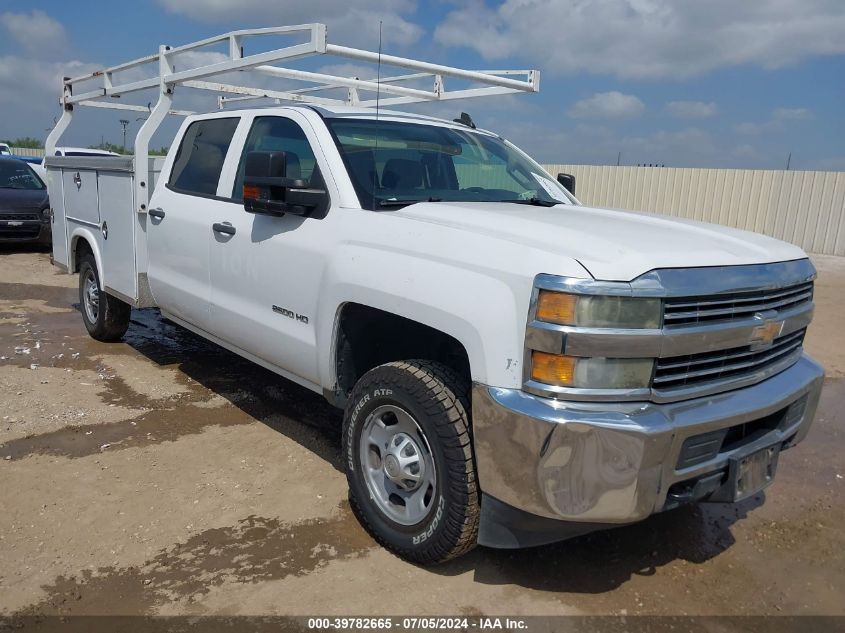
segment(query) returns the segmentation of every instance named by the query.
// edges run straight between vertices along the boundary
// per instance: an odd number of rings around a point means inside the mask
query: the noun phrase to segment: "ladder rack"
[[[237,101],[271,98],[277,101],[321,105],[351,105],[362,107],[386,106],[539,91],[539,70],[501,70],[473,71],[327,43],[326,25],[314,24],[239,30],[176,47],[161,45],[157,53],[80,76],[63,80],[61,102],[63,112],[45,143],[46,156],[52,156],[59,140],[71,122],[75,106],[150,112],[135,138],[136,206],[139,212],[145,212],[148,195],[148,149],[152,136],[167,115],[186,116],[194,112],[172,109],[174,94],[177,85],[233,96],[218,96],[218,107]],[[409,70],[409,74],[389,76],[378,79],[362,79],[275,66],[279,62],[288,62],[319,55],[330,55],[350,60]],[[226,44],[228,51],[223,60],[201,66],[177,70],[173,60],[181,54]],[[234,74],[247,72],[292,81],[306,82],[307,86],[281,90],[230,83],[225,80]],[[294,36],[300,43],[244,55],[244,42],[268,36]],[[156,89],[159,96],[154,106],[148,107],[115,101],[126,95]],[[447,90],[446,78],[472,82],[469,87]],[[333,98],[318,93],[338,89],[346,89],[346,99]],[[431,89],[408,86],[406,82],[417,82],[427,79],[432,81]],[[138,79],[145,66],[148,75],[152,65],[156,65],[154,74]]]

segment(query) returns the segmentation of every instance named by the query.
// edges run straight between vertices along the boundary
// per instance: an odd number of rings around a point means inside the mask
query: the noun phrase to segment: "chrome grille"
[[[653,387],[657,390],[669,390],[677,388],[703,385],[707,383],[737,379],[750,375],[760,370],[772,367],[784,361],[801,349],[806,329],[802,329],[775,339],[769,348],[761,350],[753,350],[751,345],[718,351],[658,359],[653,380]]]
[[[753,291],[691,297],[673,298],[666,299],[664,310],[664,325],[682,325],[739,319],[752,316],[756,313],[771,310],[786,310],[811,301],[813,294],[813,282],[806,282],[791,286],[763,291]]]

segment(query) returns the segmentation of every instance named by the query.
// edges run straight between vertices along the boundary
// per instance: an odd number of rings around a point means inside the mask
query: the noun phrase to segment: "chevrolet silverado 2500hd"
[[[343,457],[355,514],[379,542],[409,560],[430,563],[460,555],[476,545],[521,548],[642,519],[693,501],[739,502],[771,483],[782,451],[804,439],[815,413],[823,381],[823,370],[801,350],[813,310],[814,267],[799,248],[764,236],[718,226],[637,213],[586,207],[527,155],[494,133],[475,128],[468,116],[452,122],[397,111],[319,103],[188,115],[165,159],[146,159],[142,129],[139,157],[47,158],[54,223],[54,264],[78,274],[82,319],[93,338],[119,340],[129,325],[130,307],[158,306],[165,317],[318,393],[343,410]],[[161,48],[163,119],[178,80]],[[64,108],[75,102],[66,82]],[[233,45],[233,64],[246,60]]]

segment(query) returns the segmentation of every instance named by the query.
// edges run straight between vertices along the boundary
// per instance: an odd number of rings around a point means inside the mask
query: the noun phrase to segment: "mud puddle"
[[[211,426],[231,426],[251,423],[253,419],[242,414],[232,407],[208,408],[203,409],[187,405],[178,409],[150,412],[132,420],[104,424],[72,425],[52,432],[16,439],[0,445],[0,457],[13,461],[33,455],[52,455],[73,458],[83,457],[103,452],[174,441],[180,437],[198,433]]]
[[[358,524],[345,502],[334,517],[289,524],[277,518],[250,516],[229,527],[212,529],[196,534],[184,542],[163,550],[142,566],[123,568],[104,567],[72,577],[60,577],[51,585],[43,588],[48,594],[45,599],[20,611],[15,615],[132,614],[151,614],[158,605],[180,601],[188,608],[214,587],[227,583],[252,583],[305,575],[334,561],[361,557],[377,545]]]
[[[341,414],[321,397],[203,339],[163,318],[157,309],[133,310],[129,328],[122,342],[105,344],[89,338],[74,300],[75,290],[41,285],[0,283],[0,316],[18,320],[13,323],[0,323],[0,363],[35,371],[46,366],[72,372],[84,370],[96,372],[101,403],[140,411],[138,417],[104,424],[74,424],[42,434],[31,434],[0,445],[0,457],[17,460],[37,453],[75,458],[102,452],[177,440],[181,436],[199,433],[209,426],[229,426],[259,421],[301,442],[319,445],[318,452],[327,460],[337,465]],[[158,368],[171,368],[181,392],[154,398],[133,388],[113,366],[123,357],[140,362],[145,372],[156,372]],[[329,442],[314,442],[311,429],[318,429]],[[51,309],[45,310],[31,304],[36,298]]]

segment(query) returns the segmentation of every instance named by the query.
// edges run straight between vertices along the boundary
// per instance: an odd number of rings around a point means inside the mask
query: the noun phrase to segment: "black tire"
[[[109,342],[120,340],[127,331],[130,318],[131,306],[123,301],[100,290],[98,294],[98,304],[96,312],[96,318],[92,319],[86,307],[86,281],[93,275],[97,289],[101,287],[99,275],[93,254],[88,253],[82,257],[79,267],[79,294],[80,308],[84,324],[90,336],[98,341]]]
[[[378,542],[402,558],[418,564],[439,563],[464,554],[476,546],[480,513],[479,496],[470,433],[469,382],[444,364],[423,360],[409,360],[384,364],[369,371],[355,385],[345,410],[343,433],[343,452],[352,508],[361,523]],[[435,466],[436,482],[428,515],[415,525],[404,525],[393,520],[381,508],[368,487],[361,462],[360,445],[364,428],[369,415],[386,404],[399,407],[410,414],[425,437],[428,453]]]

